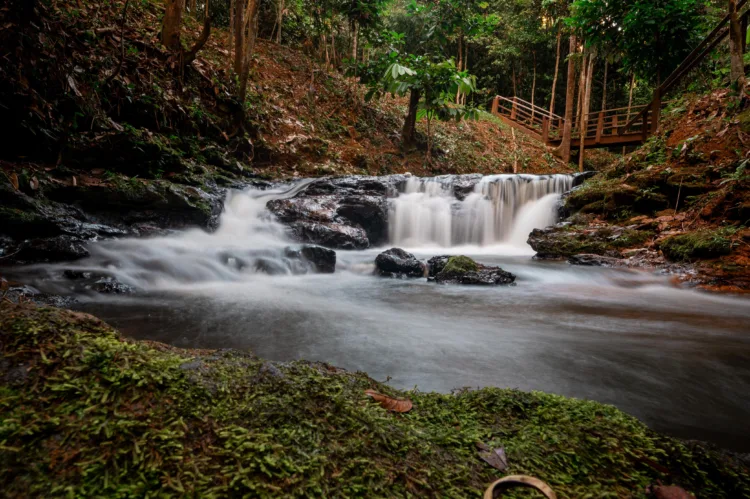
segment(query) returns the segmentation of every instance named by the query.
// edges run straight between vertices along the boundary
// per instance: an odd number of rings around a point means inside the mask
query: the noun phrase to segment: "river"
[[[339,251],[336,273],[294,275],[292,266],[284,275],[266,275],[236,264],[237,252],[272,258],[289,243],[283,228],[265,216],[264,203],[271,198],[296,194],[304,184],[269,192],[248,191],[230,196],[219,229],[212,235],[196,230],[154,238],[102,242],[92,247],[92,258],[68,265],[35,267],[29,273],[44,271],[42,282],[52,285],[60,270],[105,271],[140,290],[134,295],[80,295],[76,307],[109,321],[129,337],[160,341],[181,347],[250,349],[261,357],[277,361],[306,360],[323,361],[351,370],[359,370],[399,388],[446,392],[455,388],[494,386],[542,391],[610,403],[648,423],[652,428],[680,437],[710,441],[727,448],[750,452],[750,300],[674,288],[665,276],[639,271],[569,266],[566,262],[536,262],[524,240],[531,228],[552,224],[558,192],[571,186],[558,178],[530,195],[513,187],[514,196],[526,196],[509,211],[481,204],[494,198],[479,187],[462,202],[471,208],[472,218],[441,205],[442,193],[414,185],[395,200],[390,239],[424,259],[441,254],[466,254],[485,264],[498,265],[519,276],[514,287],[479,288],[435,285],[424,279],[392,279],[373,276],[373,259],[382,249]],[[471,232],[460,219],[485,229]],[[436,206],[412,216],[429,202]]]

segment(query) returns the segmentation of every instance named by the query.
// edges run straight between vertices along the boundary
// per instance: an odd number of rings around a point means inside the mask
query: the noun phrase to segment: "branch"
[[[197,55],[203,48],[206,44],[210,36],[211,30],[211,19],[208,12],[208,0],[206,1],[206,12],[203,29],[198,39],[191,49],[183,55],[183,64],[188,65],[194,61]]]

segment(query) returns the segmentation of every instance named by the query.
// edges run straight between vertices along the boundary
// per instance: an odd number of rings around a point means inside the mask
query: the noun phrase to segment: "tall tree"
[[[166,9],[162,27],[161,38],[162,44],[167,48],[171,50],[176,51],[181,48],[181,37],[182,21],[185,4],[185,0],[166,0]]]
[[[745,78],[743,46],[743,33],[737,9],[737,0],[729,0],[730,30],[731,78],[731,83],[736,84],[742,88],[745,84]]]
[[[576,75],[575,58],[578,48],[578,42],[575,35],[571,35],[569,41],[569,49],[567,79],[565,119],[563,127],[563,135],[559,151],[560,155],[565,163],[570,162],[571,154],[572,129],[574,116],[576,81]]]

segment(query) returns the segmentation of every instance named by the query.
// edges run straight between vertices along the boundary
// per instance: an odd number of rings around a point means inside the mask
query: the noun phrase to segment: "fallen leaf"
[[[411,400],[401,400],[392,398],[372,390],[366,390],[365,394],[375,400],[384,408],[389,411],[401,413],[409,412],[413,408],[413,404]]]
[[[39,182],[37,178],[38,177],[32,177],[29,182],[31,190],[38,190],[39,186]]]
[[[11,173],[9,177],[11,184],[14,188],[15,190],[19,190],[19,181],[18,177],[16,173]]]
[[[479,452],[479,457],[489,465],[501,471],[505,471],[508,467],[507,456],[503,447],[492,449],[485,447]]]

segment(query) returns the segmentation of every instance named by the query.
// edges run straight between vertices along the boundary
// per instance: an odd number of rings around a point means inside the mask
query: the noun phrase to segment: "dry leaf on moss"
[[[389,411],[401,413],[409,412],[413,407],[412,401],[407,399],[401,400],[392,398],[372,390],[366,390],[365,394],[379,403],[384,408]]]

